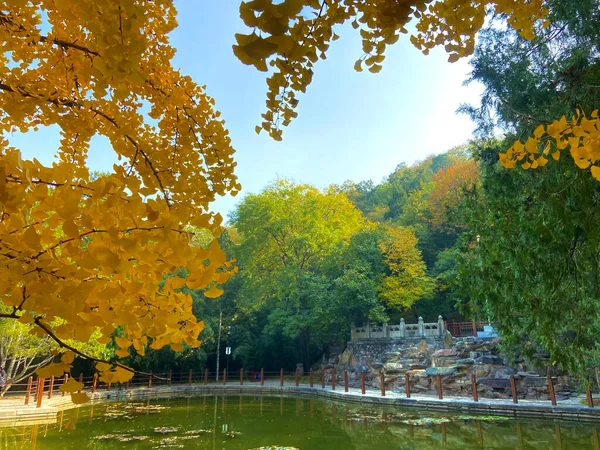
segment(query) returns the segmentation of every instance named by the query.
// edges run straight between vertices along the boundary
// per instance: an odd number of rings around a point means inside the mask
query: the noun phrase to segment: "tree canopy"
[[[347,183],[324,190],[279,180],[259,194],[246,196],[232,216],[232,227],[222,236],[222,218],[209,210],[217,195],[239,193],[230,135],[205,88],[172,66],[174,51],[168,35],[177,26],[175,5],[170,1],[33,1],[7,3],[0,11],[0,278],[0,317],[23,326],[37,339],[49,339],[66,351],[38,373],[42,376],[58,376],[71,369],[76,354],[95,360],[102,382],[122,382],[132,378],[132,367],[147,350],[181,353],[205,362],[207,355],[198,349],[201,339],[214,343],[215,313],[231,312],[230,337],[240,342],[238,354],[251,361],[251,350],[264,338],[264,350],[301,338],[303,362],[311,364],[310,348],[343,337],[349,323],[364,318],[383,320],[399,310],[446,312],[457,298],[496,319],[508,341],[528,350],[540,345],[568,367],[583,370],[597,333],[597,252],[596,207],[600,174],[599,13],[596,0],[379,1],[371,0],[253,0],[240,3],[240,16],[251,32],[236,35],[235,56],[269,75],[266,107],[261,127],[277,140],[297,113],[297,94],[311,85],[314,63],[325,58],[338,26],[349,22],[362,36],[362,54],[354,69],[380,72],[387,46],[395,44],[411,19],[417,19],[411,42],[425,53],[442,44],[452,61],[473,54],[471,79],[485,84],[481,107],[463,106],[478,124],[479,137],[488,138],[500,127],[506,134],[505,140],[482,140],[409,166],[400,165],[382,182]],[[26,133],[48,125],[60,129],[61,141],[52,166],[26,159],[4,136],[15,131]],[[109,174],[92,174],[85,164],[92,137],[105,137],[120,160]],[[116,343],[115,357],[80,346],[91,339],[102,345]],[[220,304],[207,302],[225,294],[221,286],[235,275]],[[503,171],[497,164],[501,165],[535,171]],[[578,310],[558,316],[570,303]],[[68,387],[74,393],[82,388],[74,381]],[[84,394],[73,394],[74,401],[86,401]]]
[[[49,168],[34,160],[22,160],[18,149],[10,146],[4,136],[0,140],[0,299],[10,310],[0,316],[34,324],[39,335],[46,334],[66,348],[68,339],[86,342],[97,329],[106,343],[118,326],[122,331],[117,355],[124,356],[131,345],[140,353],[144,346],[181,348],[182,341],[195,346],[203,324],[193,315],[191,298],[178,290],[181,283],[174,281],[158,287],[164,275],[184,266],[190,270],[187,285],[202,289],[225,281],[231,268],[216,240],[209,248],[191,247],[189,226],[207,229],[216,237],[220,234],[221,216],[209,212],[209,204],[219,194],[236,193],[240,188],[234,173],[233,150],[228,133],[204,88],[172,67],[173,50],[167,34],[176,27],[176,12],[172,1],[137,2],[128,0],[116,2],[69,1],[51,2],[35,0],[30,2],[9,2],[0,13],[1,54],[0,59],[0,132],[27,132],[50,124],[60,128],[61,140],[56,162]],[[107,137],[120,160],[111,174],[92,179],[85,163],[91,138],[96,135]],[[133,375],[125,367],[98,364],[103,380],[124,380]],[[66,354],[62,361],[45,369],[44,375],[60,375],[71,367],[72,354]],[[214,297],[222,291],[214,287],[206,293]]]
[[[320,59],[325,59],[330,45],[339,38],[333,27],[349,23],[359,32],[362,40],[362,55],[356,62],[354,69],[362,72],[363,66],[373,73],[381,71],[387,46],[395,44],[403,33],[408,33],[406,26],[413,19],[417,19],[416,30],[410,41],[426,55],[434,47],[442,45],[449,54],[449,62],[457,61],[460,57],[472,54],[475,46],[475,35],[484,25],[486,13],[502,14],[510,25],[528,39],[533,39],[537,30],[548,25],[544,18],[549,13],[541,0],[534,0],[526,2],[511,0],[482,0],[478,1],[446,0],[431,2],[424,0],[412,0],[401,2],[394,0],[286,0],[280,3],[273,0],[253,0],[240,3],[240,18],[253,32],[236,34],[237,44],[233,46],[234,54],[245,64],[251,65],[267,73],[270,67],[274,68],[267,81],[268,88],[266,104],[267,110],[263,115],[262,125],[256,127],[257,133],[264,129],[276,140],[282,140],[282,127],[290,124],[297,115],[296,108],[298,104],[297,93],[305,91],[312,81],[314,64]]]
[[[597,113],[592,110],[600,105],[599,12],[597,1],[549,1],[551,25],[535,41],[528,41],[493,22],[483,31],[472,61],[472,78],[485,86],[482,104],[478,107],[463,107],[476,120],[480,136],[490,136],[498,126],[506,132],[506,139],[477,144],[475,151],[482,171],[481,186],[469,192],[460,208],[460,215],[467,230],[461,240],[455,283],[473,310],[497,323],[507,346],[527,355],[548,351],[552,362],[582,376],[598,359],[597,345],[599,304],[598,299],[598,203],[600,187],[595,166],[600,156]],[[518,162],[523,169],[505,170]]]

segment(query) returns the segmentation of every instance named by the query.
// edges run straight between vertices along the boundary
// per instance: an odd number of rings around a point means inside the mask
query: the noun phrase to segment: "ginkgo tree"
[[[29,133],[41,127],[58,127],[61,138],[54,163],[48,167],[35,160],[23,160],[19,149],[0,137],[0,303],[9,310],[0,316],[33,325],[34,334],[47,335],[68,351],[38,374],[43,377],[69,372],[75,355],[87,356],[68,343],[69,339],[84,342],[99,331],[99,342],[108,342],[117,326],[122,332],[117,341],[119,357],[127,355],[131,347],[143,355],[146,345],[156,349],[168,345],[179,351],[183,343],[196,347],[203,324],[192,313],[192,299],[180,292],[181,285],[205,290],[206,297],[217,297],[223,291],[217,287],[235,270],[215,240],[206,248],[192,246],[191,227],[207,230],[217,238],[222,218],[208,209],[217,194],[236,193],[241,189],[234,173],[233,148],[223,121],[204,88],[171,66],[174,53],[167,34],[176,27],[176,11],[172,1],[101,0],[21,1],[0,1],[0,133]],[[119,160],[110,174],[92,178],[85,162],[91,138],[98,135],[107,138]],[[96,367],[103,382],[122,382],[132,377],[132,370],[121,364],[98,360]],[[164,275],[184,266],[189,270],[187,279],[172,277],[159,288]],[[65,388],[74,393],[82,388],[74,382]],[[86,400],[82,395],[73,397],[77,402]]]
[[[408,0],[250,0],[240,4],[240,17],[252,32],[235,34],[237,44],[233,46],[233,52],[243,64],[251,65],[264,72],[272,71],[267,81],[268,88],[266,104],[267,108],[261,125],[256,127],[257,133],[264,129],[273,139],[282,140],[282,127],[290,124],[297,115],[298,93],[304,93],[312,81],[314,64],[320,59],[326,59],[330,44],[340,38],[333,28],[349,23],[359,32],[362,40],[362,54],[353,67],[360,72],[365,66],[372,74],[381,71],[387,46],[397,43],[401,34],[408,33],[407,24],[416,18],[416,32],[409,40],[426,55],[436,46],[444,46],[451,63],[474,52],[476,33],[483,27],[487,13],[503,14],[511,26],[527,39],[534,39],[537,29],[548,25],[548,11],[543,0],[522,1],[518,0]]]

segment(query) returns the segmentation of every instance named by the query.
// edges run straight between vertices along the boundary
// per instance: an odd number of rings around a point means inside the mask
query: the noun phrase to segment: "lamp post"
[[[221,334],[222,328],[222,311],[220,308],[219,323],[218,341],[217,344],[217,351],[216,372],[216,381],[219,381],[219,373],[220,353]]]

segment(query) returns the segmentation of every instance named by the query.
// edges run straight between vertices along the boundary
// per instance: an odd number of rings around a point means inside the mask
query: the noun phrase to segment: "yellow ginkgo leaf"
[[[114,371],[113,374],[113,381],[116,382],[121,383],[125,383],[129,381],[133,378],[135,372],[124,369],[123,367],[117,366]]]
[[[41,378],[49,378],[53,376],[56,378],[62,376],[65,372],[71,368],[71,366],[66,364],[60,363],[51,363],[46,366],[37,369],[36,374]]]
[[[90,399],[86,393],[80,393],[74,392],[72,393],[71,394],[71,399],[74,404],[83,404],[89,401]]]
[[[115,351],[115,354],[119,357],[124,358],[130,356],[130,354],[128,350],[124,349],[119,349]]]
[[[23,236],[24,241],[27,246],[34,250],[39,251],[41,248],[41,242],[40,237],[37,233],[34,226],[29,226],[25,232]]]
[[[111,366],[110,364],[103,362],[99,362],[97,363],[96,364],[96,369],[101,372],[107,371],[110,370]]]
[[[68,393],[73,393],[82,390],[84,386],[83,383],[78,382],[74,378],[70,378],[67,382],[62,384],[59,389],[61,392]]]
[[[224,292],[223,290],[216,287],[217,286],[212,286],[212,287],[204,292],[204,296],[211,299],[220,297]]]
[[[76,239],[79,238],[79,229],[78,227],[73,220],[69,219],[68,219],[63,222],[63,224],[62,228],[64,233],[70,238]]]
[[[181,343],[172,343],[170,346],[173,351],[177,352],[181,352],[183,351],[183,347]]]
[[[75,353],[71,351],[66,351],[68,352],[63,353],[61,357],[61,361],[66,364],[72,364],[75,358]]]
[[[383,66],[379,64],[373,64],[368,70],[373,73],[378,73],[382,70]]]

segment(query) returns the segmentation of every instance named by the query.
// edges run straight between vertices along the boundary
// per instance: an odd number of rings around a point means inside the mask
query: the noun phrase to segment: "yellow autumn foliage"
[[[500,163],[507,168],[513,168],[518,162],[526,170],[545,166],[548,162],[550,157],[558,161],[566,150],[579,168],[585,170],[589,169],[591,174],[596,180],[600,181],[600,119],[597,109],[592,112],[589,118],[581,111],[577,110],[576,114],[569,119],[565,115],[547,125],[539,125],[525,142],[517,141],[505,152],[499,155]]]
[[[257,134],[264,129],[275,140],[282,140],[282,127],[287,125],[297,116],[298,92],[304,93],[312,81],[314,64],[320,59],[326,59],[329,46],[339,38],[334,29],[348,22],[359,32],[362,40],[362,54],[354,66],[355,71],[363,71],[363,66],[373,73],[381,72],[387,46],[395,44],[403,33],[408,33],[406,26],[410,20],[416,19],[416,32],[409,40],[426,55],[435,46],[444,46],[451,63],[474,52],[475,34],[483,27],[487,12],[505,15],[508,23],[526,39],[534,39],[536,27],[548,25],[545,19],[548,13],[542,0],[442,0],[436,1],[422,0],[251,0],[240,3],[240,16],[245,25],[253,30],[247,34],[237,33],[233,52],[240,61],[267,73],[270,66],[273,71],[267,80],[268,89],[266,104],[267,108],[261,125],[256,127]]]
[[[208,211],[216,195],[240,191],[234,170],[233,149],[224,123],[205,89],[171,66],[174,53],[167,34],[176,27],[176,11],[172,1],[102,0],[0,1],[0,133],[30,132],[40,127],[54,126],[60,128],[61,138],[55,161],[49,168],[35,160],[23,160],[19,150],[0,137],[0,302],[11,311],[1,315],[37,325],[36,332],[48,334],[61,344],[68,340],[87,342],[94,331],[101,330],[104,342],[118,326],[124,331],[119,345],[124,356],[130,346],[143,355],[144,345],[181,347],[181,341],[195,346],[203,324],[192,314],[192,300],[171,283],[159,288],[164,275],[184,266],[189,269],[188,287],[200,289],[224,282],[234,270],[216,241],[206,248],[192,246],[193,229],[207,230],[214,238],[220,234],[221,217]],[[95,135],[107,138],[120,161],[109,175],[92,178],[85,164],[90,141]],[[103,378],[123,382],[125,368],[105,365]],[[70,368],[71,355],[40,374],[57,376]],[[213,286],[209,295],[214,298],[223,291]]]

